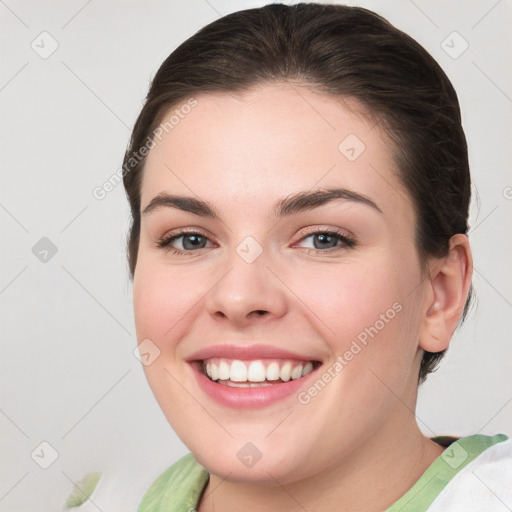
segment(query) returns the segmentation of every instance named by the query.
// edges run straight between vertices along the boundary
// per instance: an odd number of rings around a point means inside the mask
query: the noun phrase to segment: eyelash
[[[342,244],[338,246],[324,250],[320,249],[316,249],[306,248],[308,253],[322,254],[334,252],[344,249],[354,247],[356,243],[355,239],[335,229],[329,229],[317,228],[302,237],[299,241],[302,241],[316,234],[325,234],[329,236],[336,236],[337,238]],[[184,251],[170,246],[173,241],[187,235],[196,235],[207,239],[209,238],[196,231],[190,231],[184,230],[170,236],[160,238],[157,243],[157,247],[164,249],[169,252],[176,255],[191,255],[205,248],[202,248]]]

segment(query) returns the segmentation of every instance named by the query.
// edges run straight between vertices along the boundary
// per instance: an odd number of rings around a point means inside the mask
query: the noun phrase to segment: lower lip
[[[244,388],[232,387],[214,382],[204,375],[200,370],[200,363],[195,363],[191,365],[199,385],[204,392],[214,400],[222,405],[234,408],[254,408],[267,406],[277,402],[297,393],[311,376],[317,373],[318,367],[306,376],[283,383],[251,388]]]

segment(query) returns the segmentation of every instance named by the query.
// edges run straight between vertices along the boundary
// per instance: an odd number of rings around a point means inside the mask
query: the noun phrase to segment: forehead
[[[396,213],[411,213],[411,200],[396,176],[396,168],[392,156],[393,148],[384,131],[367,116],[362,115],[360,106],[354,100],[337,98],[316,92],[302,86],[287,84],[260,86],[240,94],[211,93],[194,96],[194,102],[187,101],[173,107],[163,118],[163,123],[173,116],[175,122],[161,125],[164,129],[160,140],[154,139],[156,143],[146,159],[142,189],[142,208],[156,195],[163,192],[202,196],[211,202],[228,208],[240,202],[246,205],[248,200],[270,206],[285,195],[306,189],[343,187],[374,198],[383,210],[392,210]],[[180,109],[187,103],[195,107]]]

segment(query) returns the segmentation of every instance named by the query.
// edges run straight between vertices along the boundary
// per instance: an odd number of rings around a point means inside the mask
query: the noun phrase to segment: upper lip
[[[257,344],[251,345],[220,344],[203,348],[187,357],[187,361],[193,361],[204,360],[212,358],[224,358],[242,360],[273,359],[282,359],[304,361],[316,361],[310,356],[293,352],[270,345]]]

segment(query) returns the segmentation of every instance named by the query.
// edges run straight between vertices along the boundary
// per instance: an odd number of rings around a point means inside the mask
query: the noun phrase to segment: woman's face
[[[134,284],[135,321],[147,379],[168,421],[203,466],[217,475],[229,475],[229,479],[291,482],[315,474],[349,457],[357,448],[371,446],[414,418],[407,406],[414,408],[421,351],[418,347],[426,299],[414,240],[415,216],[411,198],[397,180],[391,145],[380,130],[341,101],[302,87],[283,84],[260,87],[240,96],[223,93],[197,95],[190,108],[175,106],[165,119],[177,110],[179,114],[147,156],[141,192],[141,235]]]

